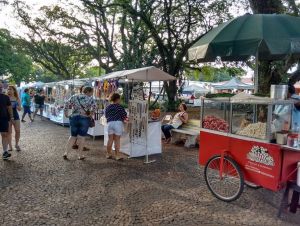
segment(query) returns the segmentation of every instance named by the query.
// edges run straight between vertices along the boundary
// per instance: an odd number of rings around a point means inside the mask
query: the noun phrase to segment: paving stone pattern
[[[76,160],[75,151],[70,157],[69,161],[63,160],[62,156],[68,135],[68,129],[50,122],[42,122],[38,120],[31,124],[26,123],[22,125],[22,137],[21,142],[22,152],[18,153],[13,150],[13,156],[10,161],[0,161],[0,225],[143,225],[271,225],[299,225],[300,215],[287,213],[280,221],[276,216],[281,193],[274,193],[263,189],[255,190],[246,187],[240,199],[231,203],[226,203],[218,200],[211,195],[205,184],[203,176],[203,168],[198,166],[197,161],[198,154],[196,149],[187,149],[181,146],[172,146],[164,147],[163,156],[155,156],[156,162],[148,165],[143,164],[143,159],[128,159],[122,162],[105,159],[102,139],[87,141],[91,151],[86,152],[87,159],[83,161]]]

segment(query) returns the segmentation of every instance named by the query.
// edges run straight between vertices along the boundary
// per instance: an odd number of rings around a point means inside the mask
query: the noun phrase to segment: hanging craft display
[[[134,100],[130,100],[129,103],[129,123],[130,121],[129,127],[129,131],[130,143],[141,144],[139,145],[147,146],[147,138],[148,118],[148,105],[147,101]]]
[[[132,92],[132,99],[135,100],[139,100],[143,101],[144,99],[144,95],[143,86],[142,86],[138,84],[137,85],[133,87]]]

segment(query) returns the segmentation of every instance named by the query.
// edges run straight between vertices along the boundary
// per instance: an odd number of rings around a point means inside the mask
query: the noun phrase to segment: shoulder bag
[[[95,127],[95,121],[90,114],[91,114],[89,110],[87,112],[84,107],[81,103],[79,97],[77,97],[77,99],[82,109],[83,109],[87,116],[89,116],[89,127],[91,128]]]

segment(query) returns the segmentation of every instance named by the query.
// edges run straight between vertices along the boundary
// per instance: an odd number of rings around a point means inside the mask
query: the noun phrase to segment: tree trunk
[[[177,84],[176,86],[177,81],[175,79],[174,81],[170,81],[168,86],[166,83],[165,85],[165,89],[167,94],[168,100],[168,104],[167,109],[170,111],[175,111],[177,107],[176,104]]]
[[[283,81],[284,75],[285,73],[286,75],[286,70],[283,65],[277,62],[261,61],[259,63],[258,92],[258,93],[262,94],[269,95],[271,85],[276,84],[274,85],[279,84]]]
[[[272,71],[271,68],[271,62],[269,61],[265,61],[263,62],[259,62],[259,66],[258,83],[258,93],[265,94],[269,94],[271,84],[277,84],[281,82],[280,72],[279,74],[278,70]],[[258,14],[268,14],[279,13],[283,13],[284,9],[284,6],[281,0],[249,0],[249,3],[253,13]]]

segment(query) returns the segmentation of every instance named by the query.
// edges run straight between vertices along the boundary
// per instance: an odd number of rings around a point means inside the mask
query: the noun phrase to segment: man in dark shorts
[[[35,109],[34,115],[33,116],[33,120],[35,117],[39,110],[40,112],[40,116],[42,121],[43,119],[43,113],[45,100],[46,98],[44,90],[40,90],[34,97]]]
[[[2,156],[4,160],[7,160],[11,155],[8,151],[9,133],[8,135],[9,128],[9,124],[10,120],[14,120],[13,116],[13,112],[10,100],[8,96],[2,93],[3,84],[1,80],[0,82],[0,131],[2,139],[3,154]]]

